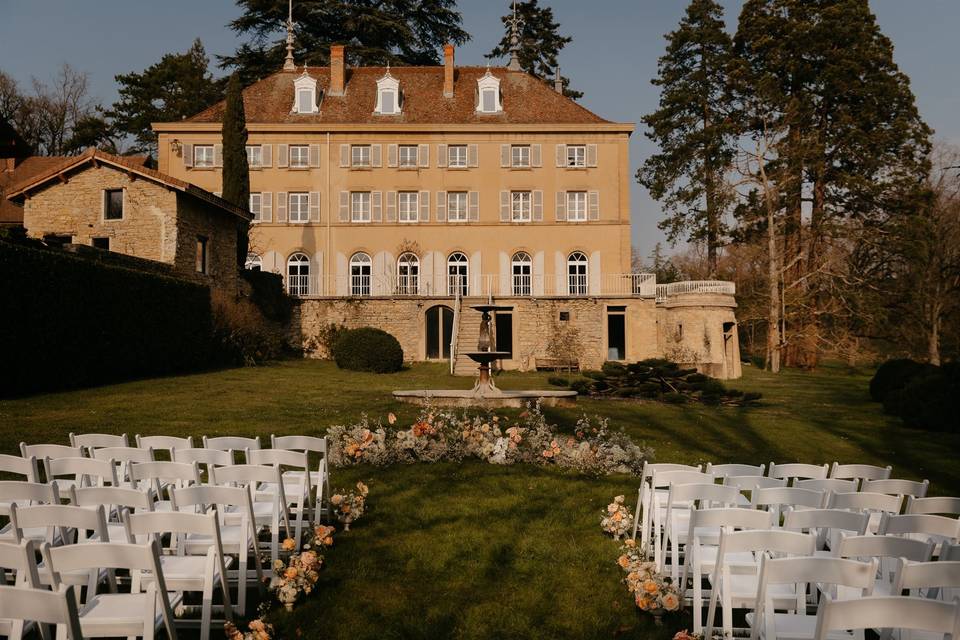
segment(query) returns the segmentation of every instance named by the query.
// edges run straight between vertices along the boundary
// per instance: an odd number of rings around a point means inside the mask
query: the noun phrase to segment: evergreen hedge
[[[57,251],[40,249],[0,242],[0,356],[4,365],[0,369],[0,397],[61,388],[69,388],[127,379],[207,368],[215,358],[208,287],[165,276],[100,264]]]
[[[349,370],[388,373],[400,371],[403,365],[403,350],[397,339],[383,330],[371,327],[362,327],[343,331],[338,335],[333,345],[333,357],[339,368]]]

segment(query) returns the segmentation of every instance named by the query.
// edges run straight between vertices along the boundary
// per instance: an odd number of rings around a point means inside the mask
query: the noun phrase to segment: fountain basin
[[[539,400],[543,406],[575,406],[577,393],[569,390],[501,390],[494,387],[492,391],[475,389],[453,390],[403,390],[393,391],[393,397],[402,402],[425,406],[451,407],[522,408],[527,402]]]

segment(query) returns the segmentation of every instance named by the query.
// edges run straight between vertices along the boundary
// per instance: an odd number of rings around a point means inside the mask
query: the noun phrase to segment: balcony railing
[[[735,295],[735,287],[732,282],[718,281],[689,281],[657,285],[655,275],[650,273],[606,274],[596,277],[581,273],[556,276],[521,274],[434,275],[408,274],[393,277],[366,273],[354,274],[342,276],[319,276],[296,275],[287,277],[287,289],[290,294],[297,297],[444,297],[455,298],[458,294],[462,297],[586,297],[607,296],[651,298],[662,301],[669,297],[689,293],[715,293]]]

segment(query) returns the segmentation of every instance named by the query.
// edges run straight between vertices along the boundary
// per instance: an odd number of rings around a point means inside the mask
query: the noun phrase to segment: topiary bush
[[[553,385],[551,386],[568,387],[570,384],[569,379],[559,376],[550,376],[547,380],[548,384]]]
[[[903,388],[890,391],[884,400],[884,409],[886,413],[899,416],[907,427],[932,431],[957,433],[960,429],[960,421],[957,416],[960,415],[960,363],[952,363],[939,367],[929,365],[926,373],[913,377]]]
[[[870,382],[869,390],[871,398],[877,402],[884,402],[891,392],[904,389],[912,379],[931,373],[937,368],[933,365],[919,362],[909,359],[891,359],[880,365]]]
[[[338,367],[342,369],[380,373],[388,373],[400,371],[403,365],[403,350],[396,338],[383,330],[371,327],[362,327],[341,332],[333,346],[333,356]]]

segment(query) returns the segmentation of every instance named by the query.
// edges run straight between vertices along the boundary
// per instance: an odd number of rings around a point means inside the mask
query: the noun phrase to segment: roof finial
[[[521,66],[519,60],[518,54],[520,46],[520,32],[524,25],[524,21],[519,16],[517,12],[517,1],[513,0],[513,15],[505,21],[510,30],[510,60],[507,69],[514,71],[521,71]]]
[[[288,19],[286,23],[287,32],[286,41],[286,49],[287,51],[283,69],[287,71],[295,71],[296,67],[295,66],[293,53],[294,45],[294,34],[293,36],[294,23],[292,17],[292,0],[288,0]]]

